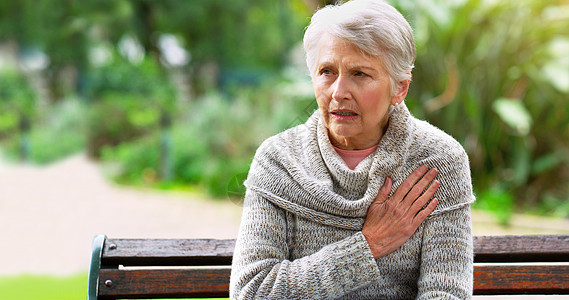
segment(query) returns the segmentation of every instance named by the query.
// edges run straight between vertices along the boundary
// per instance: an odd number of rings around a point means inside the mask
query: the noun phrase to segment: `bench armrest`
[[[94,237],[92,245],[92,250],[90,267],[88,279],[88,289],[87,300],[96,300],[98,296],[99,278],[100,269],[101,265],[101,259],[105,241],[107,237],[104,235],[98,235]]]

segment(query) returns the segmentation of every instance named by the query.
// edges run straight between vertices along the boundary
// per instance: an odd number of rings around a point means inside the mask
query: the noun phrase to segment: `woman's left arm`
[[[439,214],[424,221],[420,273],[418,288],[419,292],[417,299],[471,299],[473,284],[473,248],[470,205]]]
[[[439,200],[439,204],[435,210],[423,223],[420,274],[418,285],[418,299],[471,299],[473,286],[473,248],[472,227],[470,205],[474,199],[472,187],[468,157],[462,148],[456,143],[456,147],[447,147],[436,155],[431,157],[431,162],[439,171],[440,188],[435,195]]]

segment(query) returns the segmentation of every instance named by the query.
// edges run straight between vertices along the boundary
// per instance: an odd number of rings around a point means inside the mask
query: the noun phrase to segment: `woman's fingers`
[[[415,170],[399,187],[391,198],[388,198],[392,188],[392,182],[390,178],[386,178],[385,182],[368,211],[362,230],[365,237],[375,258],[388,254],[400,247],[416,230],[420,225],[430,214],[434,210],[438,203],[437,199],[431,200],[441,184],[433,178],[437,177],[438,171],[434,169],[430,169],[423,165]]]
[[[434,198],[429,203],[426,207],[417,213],[417,214],[413,220],[413,224],[415,228],[418,228],[423,221],[433,212],[436,207],[438,203],[438,199]]]
[[[399,199],[399,201],[403,201],[407,195],[413,188],[424,176],[429,170],[429,169],[426,165],[422,165],[416,169],[413,173],[409,175],[396,191],[394,195],[393,195],[395,199]]]
[[[412,203],[422,195],[425,190],[434,179],[439,172],[433,168],[428,171],[412,188],[406,195],[404,201],[406,206],[411,206]]]
[[[392,188],[392,180],[388,177],[385,181],[372,205],[376,205],[381,204],[385,206],[382,210],[397,219],[406,216],[411,220],[427,203],[434,195],[440,185],[438,181],[434,180],[438,173],[435,168],[430,169],[426,166],[422,165],[415,170],[401,185],[395,192],[393,196],[388,199],[390,193]]]
[[[411,214],[415,215],[425,207],[425,206],[434,195],[435,193],[438,189],[440,185],[440,183],[438,180],[434,180],[423,194],[421,195],[411,204],[410,211]]]

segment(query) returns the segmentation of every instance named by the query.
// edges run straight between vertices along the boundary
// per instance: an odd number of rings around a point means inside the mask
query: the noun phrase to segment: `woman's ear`
[[[411,80],[409,79],[402,81],[398,82],[397,86],[397,90],[393,96],[391,100],[391,104],[395,106],[399,105],[405,98],[408,92]]]

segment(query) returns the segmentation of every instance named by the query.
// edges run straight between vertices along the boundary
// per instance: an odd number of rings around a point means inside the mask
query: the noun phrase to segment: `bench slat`
[[[172,298],[195,297],[228,297],[230,268],[217,268],[197,269],[128,270],[118,269],[107,269],[101,270],[101,277],[99,289],[101,297],[132,298],[151,298],[168,297]],[[475,266],[474,275],[474,295],[527,294],[569,294],[569,266],[530,266]],[[113,282],[110,287],[105,284],[109,279]]]
[[[528,266],[474,266],[474,295],[526,294],[569,294],[569,265],[545,266]]]
[[[187,239],[108,239],[105,244],[102,260],[102,264],[108,266],[116,265],[143,266],[212,265],[230,265],[235,244],[235,240]],[[544,262],[561,261],[569,262],[569,235],[534,235],[530,236],[478,236],[474,237],[475,262],[531,262],[540,261]]]
[[[107,269],[101,270],[100,276],[99,293],[102,299],[108,298],[112,299],[119,298],[129,299],[154,298],[183,298],[190,297],[208,298],[229,297],[229,288],[230,268],[217,268],[197,269],[161,269],[139,270]],[[112,284],[107,283],[110,280]]]
[[[105,243],[103,255],[103,264],[109,266],[115,265],[136,266],[175,266],[184,265],[188,266],[209,265],[230,265],[236,240],[229,239],[225,240],[205,239],[108,239]]]
[[[475,262],[534,262],[538,261],[545,262],[569,262],[569,235],[528,235],[524,236],[474,236]]]

